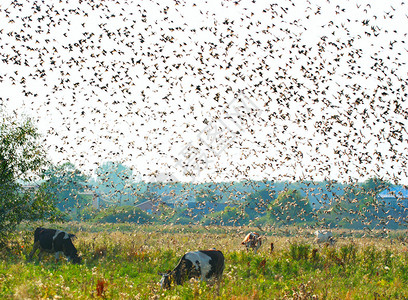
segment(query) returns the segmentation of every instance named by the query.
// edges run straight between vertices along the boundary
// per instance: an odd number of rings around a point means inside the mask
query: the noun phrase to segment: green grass
[[[340,238],[334,247],[316,246],[309,234],[302,237],[269,236],[257,255],[247,251],[239,244],[244,233],[238,228],[222,228],[180,227],[129,226],[121,225],[117,227],[121,231],[92,228],[82,225],[70,227],[77,237],[74,241],[83,258],[83,265],[73,265],[63,260],[56,263],[52,255],[45,256],[43,262],[38,262],[37,256],[31,263],[25,260],[31,249],[33,231],[24,229],[8,246],[0,251],[0,299],[210,299],[314,299],[351,299],[404,298],[408,297],[408,256],[407,247],[397,238],[388,239],[370,238]],[[157,283],[161,279],[157,272],[172,269],[187,250],[214,248],[224,251],[226,266],[220,286],[195,281],[191,281],[167,291],[161,290]],[[275,248],[271,254],[268,246],[270,242],[274,242]]]

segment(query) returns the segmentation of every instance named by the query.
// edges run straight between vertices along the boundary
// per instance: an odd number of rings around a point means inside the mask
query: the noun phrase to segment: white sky
[[[4,109],[33,117],[44,136],[44,144],[54,162],[70,161],[87,173],[92,173],[96,166],[105,161],[120,161],[130,166],[145,180],[157,176],[160,180],[171,176],[178,180],[301,179],[336,179],[340,181],[362,180],[375,175],[396,182],[407,183],[407,59],[408,5],[401,1],[300,1],[278,1],[272,4],[261,1],[165,1],[82,1],[22,1],[0,3],[0,95]]]

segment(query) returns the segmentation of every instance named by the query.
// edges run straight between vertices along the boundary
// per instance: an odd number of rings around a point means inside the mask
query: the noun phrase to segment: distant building
[[[152,213],[153,211],[157,210],[157,205],[156,205],[150,200],[148,200],[134,206],[148,213]]]
[[[145,212],[151,214],[156,214],[160,215],[161,213],[159,207],[161,205],[166,205],[166,203],[161,201],[156,201],[154,202],[150,200],[146,200],[148,201],[145,201],[136,205],[135,206],[135,207],[140,209]]]
[[[396,186],[394,187],[390,187],[385,190],[381,192],[377,195],[378,200],[384,203],[384,204],[393,208],[397,211],[400,212],[406,212],[408,215],[408,188],[404,186]]]

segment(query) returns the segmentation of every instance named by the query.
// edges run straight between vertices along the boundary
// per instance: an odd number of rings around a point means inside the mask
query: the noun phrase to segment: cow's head
[[[82,262],[82,258],[79,256],[77,255],[79,254],[74,254],[76,255],[68,256],[67,257],[68,261],[70,261],[75,264],[80,264]]]
[[[162,277],[159,283],[162,289],[169,289],[171,285],[172,278],[172,274],[171,270],[168,270],[168,271],[164,273],[158,272],[158,275],[162,276]]]
[[[63,250],[65,256],[67,257],[68,261],[70,261],[73,263],[81,263],[82,258],[78,256],[78,254],[77,250],[73,244],[70,238],[66,239],[64,239]]]

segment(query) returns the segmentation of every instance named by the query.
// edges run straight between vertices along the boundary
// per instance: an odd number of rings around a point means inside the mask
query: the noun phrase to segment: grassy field
[[[96,298],[113,299],[389,299],[408,298],[408,252],[405,243],[405,232],[394,233],[392,237],[361,237],[362,233],[354,232],[354,238],[347,232],[336,232],[337,242],[333,247],[320,247],[314,244],[310,232],[305,231],[295,235],[296,230],[284,233],[268,232],[265,242],[257,255],[246,252],[240,242],[244,234],[250,230],[245,228],[140,226],[125,225],[92,227],[84,224],[65,224],[57,227],[75,233],[77,237],[74,242],[83,258],[83,264],[74,265],[62,260],[57,263],[51,254],[39,263],[37,257],[29,263],[26,258],[31,250],[33,237],[32,228],[23,229],[14,240],[0,251],[0,299],[92,299]],[[214,248],[224,251],[226,266],[220,287],[203,282],[191,281],[170,290],[161,290],[158,284],[160,277],[157,273],[174,267],[182,255],[189,250]],[[274,242],[274,251],[270,251],[270,242]]]

